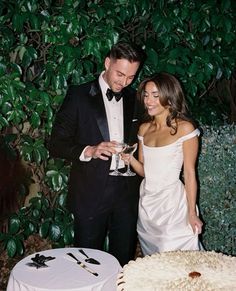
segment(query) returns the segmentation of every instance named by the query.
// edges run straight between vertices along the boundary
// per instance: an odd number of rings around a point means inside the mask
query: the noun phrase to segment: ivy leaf
[[[33,209],[33,212],[32,213],[33,217],[37,219],[40,218],[40,211],[37,209]]]
[[[6,118],[1,115],[0,116],[0,127],[3,128],[9,126],[9,124]]]
[[[46,238],[49,232],[50,223],[47,219],[46,221],[44,221],[41,225],[39,229],[39,233],[42,238]]]
[[[22,62],[25,52],[26,54],[26,50],[25,46],[22,46],[19,50],[19,57]]]
[[[17,217],[12,217],[11,219],[10,217],[9,226],[9,231],[11,234],[15,234],[19,231],[20,227],[20,219]]]
[[[41,155],[40,149],[35,148],[33,151],[33,159],[37,164],[38,166],[40,164],[42,160]]]
[[[149,49],[147,53],[148,53],[147,62],[148,63],[152,64],[156,64],[158,60],[158,55],[156,51],[152,48],[150,49]]]
[[[8,102],[4,102],[1,109],[3,115],[4,114],[5,115],[6,114],[8,114],[6,113],[12,109],[12,104],[11,103],[7,101]]]
[[[33,112],[31,116],[30,122],[33,128],[38,128],[40,126],[41,122],[40,117],[38,113],[39,112]]]
[[[32,206],[34,208],[40,211],[42,207],[42,199],[39,198],[41,197],[34,197],[30,199],[30,203]]]
[[[195,96],[197,92],[197,85],[192,81],[190,81],[189,84],[189,89],[191,96]],[[190,98],[189,101],[191,100]]]
[[[64,244],[67,245],[71,244],[73,241],[74,233],[73,228],[69,228],[67,227],[64,232],[63,237]]]
[[[206,63],[205,66],[205,71],[207,75],[211,75],[214,69],[214,66],[210,63]]]
[[[58,202],[61,207],[64,207],[66,203],[66,200],[67,196],[64,192],[63,194],[60,194],[58,198]]]
[[[23,23],[25,19],[24,18],[22,15],[15,13],[12,18],[12,23],[13,27],[16,31],[21,32],[23,28]]]
[[[55,224],[51,224],[49,231],[49,236],[52,241],[58,241],[60,238],[61,234],[61,230],[59,226],[60,225]]]
[[[11,85],[7,88],[7,92],[10,100],[15,100],[16,99],[16,95],[15,88]]]
[[[40,99],[42,103],[46,106],[50,105],[50,98],[48,94],[49,93],[44,92],[40,92]]]
[[[36,226],[33,224],[35,223],[29,222],[28,227],[28,233],[31,234],[35,232],[36,230]]]
[[[30,14],[30,22],[32,26],[32,27],[34,30],[38,30],[39,28],[39,19],[36,15],[32,14]]]
[[[216,79],[219,80],[221,77],[223,73],[220,67],[219,67],[217,71]]]
[[[16,242],[14,238],[12,238],[8,240],[6,248],[8,256],[10,257],[14,257],[15,253],[16,255],[17,246]]]
[[[16,251],[18,255],[23,255],[24,251],[24,246],[22,240],[19,238],[17,236],[15,241],[16,243]]]

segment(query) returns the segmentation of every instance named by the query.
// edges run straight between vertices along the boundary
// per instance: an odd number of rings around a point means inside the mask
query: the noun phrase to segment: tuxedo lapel
[[[131,127],[133,114],[134,106],[134,98],[130,98],[130,95],[125,90],[123,100],[123,104],[124,122],[124,142],[128,142],[129,140],[130,131]]]
[[[96,81],[95,81],[91,83],[91,87],[89,92],[91,103],[91,105],[93,109],[95,118],[100,131],[103,137],[104,141],[109,141],[110,139],[108,124],[106,114],[105,108],[104,104],[101,90],[97,79]],[[134,118],[135,97],[133,92],[132,92],[126,88],[125,87],[123,94],[124,94],[123,99],[123,104],[124,126],[124,140],[125,142],[129,142],[130,137],[130,133],[132,129],[133,122],[132,118]]]
[[[109,141],[110,139],[108,125],[103,99],[101,89],[100,89],[98,81],[96,81],[91,84],[91,88],[89,93],[91,97],[91,104],[94,111],[94,115],[98,126],[101,133],[103,137],[104,141]]]

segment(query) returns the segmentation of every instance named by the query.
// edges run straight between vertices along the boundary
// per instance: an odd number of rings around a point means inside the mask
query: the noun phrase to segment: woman
[[[195,165],[198,152],[198,137],[200,133],[195,127],[193,121],[187,116],[187,108],[183,92],[179,82],[174,76],[166,73],[159,73],[144,80],[139,86],[138,95],[146,108],[149,118],[148,122],[141,125],[139,129],[139,160],[124,154],[123,158],[127,163],[129,158],[131,165],[138,174],[144,177],[140,189],[139,216],[137,228],[141,247],[144,255],[148,255],[156,252],[179,250],[199,250],[198,234],[202,231],[202,223],[198,216],[197,206],[196,208],[197,184],[195,170]],[[180,179],[180,177],[182,166],[184,174],[184,185]]]

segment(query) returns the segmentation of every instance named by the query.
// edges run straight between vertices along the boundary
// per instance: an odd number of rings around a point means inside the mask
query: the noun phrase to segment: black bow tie
[[[114,92],[110,89],[108,87],[106,94],[109,101],[111,101],[114,96],[117,102],[122,98],[123,95],[121,90],[121,92]]]

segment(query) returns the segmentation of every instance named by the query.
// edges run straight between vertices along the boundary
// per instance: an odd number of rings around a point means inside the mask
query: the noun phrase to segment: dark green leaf
[[[14,257],[16,253],[17,247],[16,241],[13,237],[12,239],[9,239],[6,246],[8,256],[10,257]]]
[[[46,221],[43,222],[40,227],[39,231],[40,235],[42,238],[46,238],[48,234],[50,225],[50,222],[46,220]]]
[[[0,116],[0,124],[1,128],[8,127],[9,125],[9,124],[6,118],[1,115]]]
[[[12,25],[15,30],[19,32],[21,32],[23,28],[24,17],[22,15],[15,13],[13,16],[12,21]]]
[[[64,244],[67,245],[72,244],[73,242],[74,232],[72,228],[66,227],[68,228],[65,228],[63,236]]]
[[[18,237],[17,236],[15,240],[16,244],[16,251],[18,255],[22,256],[24,252],[24,246],[22,241],[23,240]]]
[[[65,207],[67,195],[65,194],[60,194],[58,198],[58,202],[61,207]]]
[[[216,78],[218,81],[220,79],[223,73],[221,69],[222,68],[218,68]]]
[[[33,128],[37,128],[39,127],[41,122],[40,117],[38,113],[39,112],[32,112],[32,116],[31,117],[30,122]]]
[[[20,221],[18,217],[14,216],[15,217],[10,218],[9,225],[9,232],[12,234],[14,234],[18,232],[20,228]]]
[[[34,218],[36,218],[36,219],[40,217],[40,211],[38,209],[34,209],[32,213]]]
[[[158,61],[158,56],[157,52],[153,49],[152,48],[148,51],[148,55],[147,62],[152,64],[156,64]]]
[[[35,225],[31,222],[29,222],[28,227],[28,233],[31,234],[35,232],[36,230],[36,229]]]
[[[61,234],[61,230],[59,226],[55,224],[52,224],[50,227],[49,232],[49,236],[52,241],[58,241],[60,238]]]

